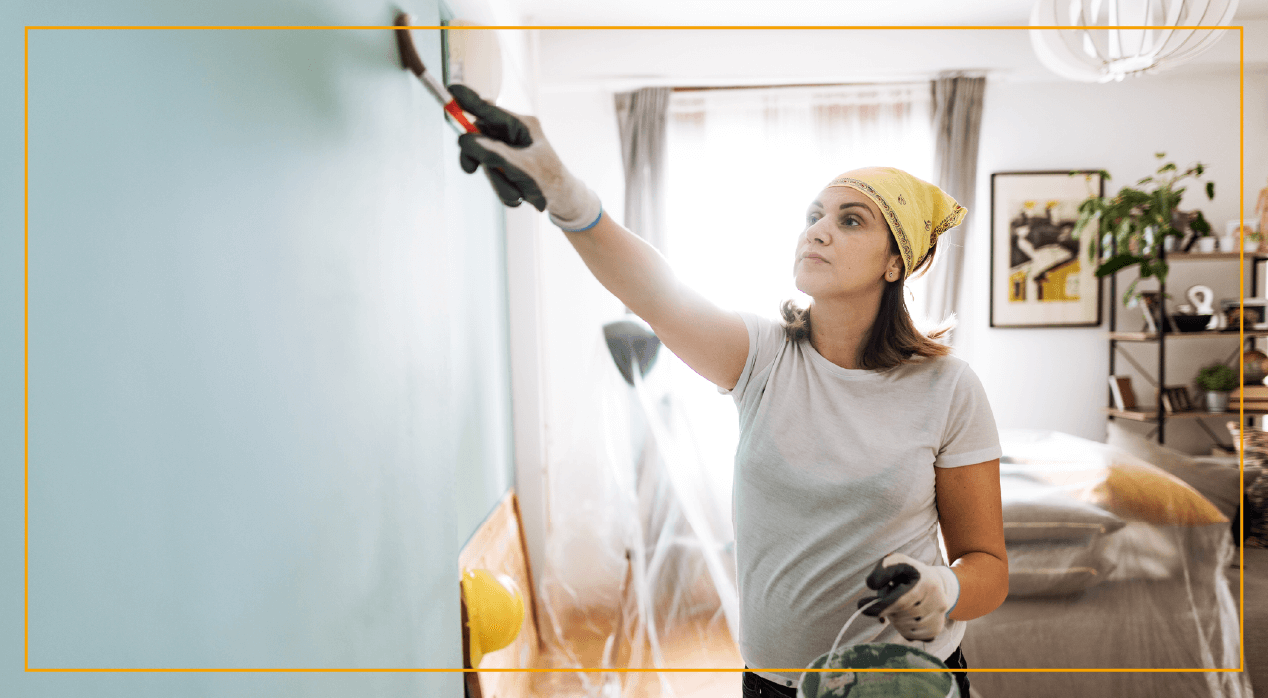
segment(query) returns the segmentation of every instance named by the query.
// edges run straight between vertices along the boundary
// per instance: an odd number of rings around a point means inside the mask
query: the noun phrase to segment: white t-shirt
[[[928,564],[946,564],[939,547],[934,468],[970,465],[1000,458],[1001,452],[995,421],[979,379],[963,360],[947,355],[882,371],[842,369],[821,356],[808,341],[790,342],[778,322],[741,312],[751,338],[747,362],[736,386],[730,392],[738,406],[740,427],[734,474],[733,510],[740,603],[740,651],[747,666],[757,668],[803,668],[827,650],[862,598],[874,594],[864,580],[882,557],[898,551]],[[840,647],[869,641],[908,644],[945,659],[957,648],[964,634],[964,622],[949,620],[941,635],[929,642],[907,641],[889,625],[873,640],[878,624],[874,618],[860,616],[842,638]],[[796,686],[801,673],[755,672],[782,685]]]

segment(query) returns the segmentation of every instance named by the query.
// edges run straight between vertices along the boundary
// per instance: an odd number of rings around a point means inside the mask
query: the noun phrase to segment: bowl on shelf
[[[1268,374],[1268,354],[1258,350],[1249,350],[1244,352],[1242,356],[1244,385],[1261,385]]]
[[[1210,322],[1213,316],[1210,314],[1203,314],[1199,315],[1172,315],[1171,318],[1175,326],[1179,332],[1195,332],[1204,331]]]

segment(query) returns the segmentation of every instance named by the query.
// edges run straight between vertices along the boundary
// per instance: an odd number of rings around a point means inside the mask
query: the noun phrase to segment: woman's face
[[[846,187],[828,187],[823,190],[807,209],[804,230],[798,239],[794,269],[796,288],[813,298],[822,299],[831,296],[853,296],[883,288],[889,272],[898,280],[902,270],[901,256],[891,253],[891,234],[887,223],[874,203],[858,190]]]

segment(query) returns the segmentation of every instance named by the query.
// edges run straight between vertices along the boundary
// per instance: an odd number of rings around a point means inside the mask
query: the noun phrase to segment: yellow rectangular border
[[[377,673],[453,673],[473,671],[532,671],[536,673],[725,673],[747,669],[353,669],[101,669],[33,668],[30,664],[30,325],[29,253],[30,225],[30,32],[37,30],[271,30],[402,29],[393,25],[347,25],[343,27],[317,27],[306,25],[135,25],[24,25],[23,30],[23,345],[23,672],[28,673],[202,673]],[[762,29],[907,30],[986,29],[1072,29],[1055,25],[909,25],[874,25],[784,25],[627,25],[533,25],[509,24],[484,27],[450,27],[446,25],[412,25],[406,29],[516,29],[667,30],[690,29],[729,30]],[[1246,669],[1246,607],[1245,546],[1239,546],[1240,639],[1239,656],[1241,664],[1234,669],[968,669],[969,673],[1119,674],[1124,673],[1240,673]],[[1239,219],[1245,236],[1246,113],[1246,36],[1244,24],[1221,27],[1178,27],[1174,29],[1238,29]],[[1238,300],[1245,302],[1246,283],[1245,244],[1238,253]],[[850,671],[884,671],[888,673],[926,673],[941,669],[850,669]],[[1246,464],[1244,447],[1238,454],[1239,485],[1245,490]],[[761,669],[789,673],[839,671],[843,669],[791,669]],[[1246,516],[1244,507],[1239,514],[1240,537],[1245,541]],[[1239,346],[1245,346],[1245,318],[1238,327]],[[1245,357],[1238,358],[1238,375],[1245,378]],[[1238,424],[1245,422],[1245,405],[1239,405]],[[1157,29],[1124,25],[1119,29]]]

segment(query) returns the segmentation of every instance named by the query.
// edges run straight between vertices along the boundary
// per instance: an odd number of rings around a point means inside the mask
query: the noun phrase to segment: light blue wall
[[[29,666],[93,668],[440,668],[461,666],[457,557],[460,547],[508,487],[512,479],[502,210],[483,179],[459,170],[454,134],[418,81],[400,69],[389,31],[112,31],[31,31],[29,50],[29,506]],[[22,24],[391,24],[397,6],[368,2],[234,2],[187,9],[157,1],[99,4],[81,1],[4,10],[3,204],[0,477],[3,696],[461,696],[460,673],[23,673],[23,287],[21,115]],[[437,22],[436,0],[416,0],[404,6],[420,24]],[[439,69],[439,35],[418,35],[425,62]]]

